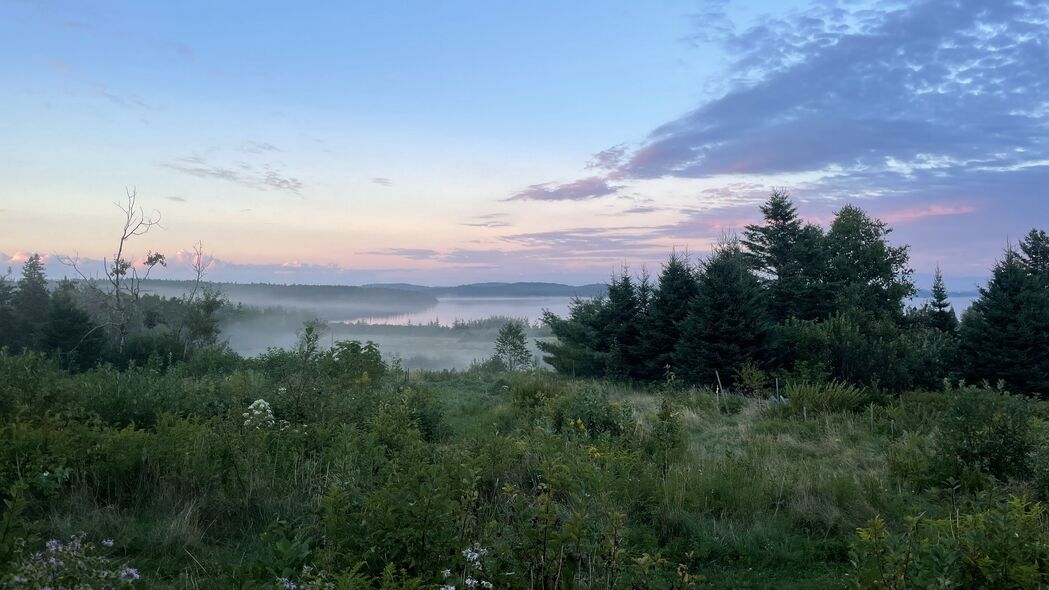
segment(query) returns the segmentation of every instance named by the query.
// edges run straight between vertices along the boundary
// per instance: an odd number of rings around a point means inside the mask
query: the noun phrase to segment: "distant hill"
[[[607,286],[603,284],[591,284],[575,286],[556,283],[536,282],[486,282],[452,286],[431,287],[405,283],[381,283],[362,285],[367,288],[387,288],[428,294],[438,297],[569,297],[573,296],[592,297],[606,294]]]

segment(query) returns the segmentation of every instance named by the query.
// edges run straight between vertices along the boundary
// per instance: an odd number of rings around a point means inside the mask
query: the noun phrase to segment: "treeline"
[[[945,379],[1001,384],[1013,392],[1049,394],[1049,237],[1044,230],[1031,230],[1016,248],[1010,245],[993,269],[991,278],[959,322],[937,268],[930,302],[917,307],[906,304],[916,293],[908,246],[893,245],[888,239],[891,227],[851,204],[838,211],[828,229],[802,220],[788,194],[775,190],[761,207],[764,223],[747,226],[740,237],[719,243],[710,256],[696,264],[676,253],[669,256],[654,284],[646,274],[636,278],[624,269],[610,279],[607,297],[574,300],[565,319],[549,312],[543,318],[557,339],[538,343],[546,361],[562,374],[653,382],[670,376],[694,385],[715,385],[757,391],[772,387],[776,378],[796,382],[842,381],[892,393],[912,388],[940,389]]]
[[[13,353],[32,351],[55,355],[62,367],[72,371],[83,371],[104,362],[125,368],[129,363],[146,364],[151,358],[168,364],[188,359],[195,350],[219,343],[220,312],[228,302],[217,290],[198,286],[181,297],[163,297],[142,291],[123,282],[110,288],[107,282],[63,280],[50,290],[41,257],[35,253],[25,261],[17,281],[0,274],[0,348]]]

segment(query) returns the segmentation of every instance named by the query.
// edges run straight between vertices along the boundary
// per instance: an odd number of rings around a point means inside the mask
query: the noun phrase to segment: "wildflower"
[[[139,571],[136,568],[128,567],[120,571],[120,578],[126,580],[135,581],[141,578]]]
[[[451,572],[450,569],[444,569],[442,572],[442,576],[443,578],[447,578],[451,576]]]
[[[103,540],[102,539],[102,544],[106,547],[113,547],[114,543],[113,539],[107,538]]]
[[[295,590],[297,587],[297,585],[289,579],[284,577],[279,577],[278,582],[287,590]]]
[[[465,582],[466,586],[471,588],[476,586],[478,582],[472,578],[466,577]]]
[[[491,582],[487,581],[481,581],[481,583],[480,583],[482,587],[487,589],[491,589],[493,588],[493,584]]]
[[[58,540],[54,539],[50,539],[45,543],[46,549],[50,552],[58,552],[62,550],[62,544]]]

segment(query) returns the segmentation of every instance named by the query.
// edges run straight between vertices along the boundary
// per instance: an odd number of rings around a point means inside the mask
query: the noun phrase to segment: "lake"
[[[499,316],[517,318],[533,323],[540,319],[545,309],[561,316],[566,316],[572,297],[489,297],[477,298],[459,297],[439,297],[437,304],[424,310],[394,315],[368,317],[345,321],[377,324],[400,325],[416,325],[434,323],[449,326],[458,321],[481,320]]]

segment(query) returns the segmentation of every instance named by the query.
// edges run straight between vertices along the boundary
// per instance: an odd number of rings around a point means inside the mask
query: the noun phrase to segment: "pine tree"
[[[680,336],[681,325],[687,315],[691,302],[697,291],[697,284],[695,276],[686,259],[673,252],[664,265],[648,310],[647,319],[643,329],[641,346],[638,355],[644,366],[644,378],[650,380],[661,379],[666,373],[666,367],[672,365],[674,351]]]
[[[16,319],[15,347],[37,349],[42,345],[44,330],[48,320],[49,302],[49,294],[42,261],[38,254],[33,254],[23,264],[22,273],[12,297],[12,306]]]
[[[696,384],[714,383],[716,370],[726,385],[738,369],[748,362],[760,362],[768,328],[766,298],[758,280],[751,272],[737,242],[720,245],[704,266],[698,281],[698,291],[680,328],[681,336],[675,349],[673,371],[685,381]]]
[[[944,283],[942,273],[938,265],[935,271],[933,284],[931,292],[932,296],[928,306],[929,325],[949,334],[954,334],[958,327],[958,318],[949,300],[949,295]]]
[[[586,299],[576,297],[569,303],[568,318],[562,318],[549,311],[544,311],[542,321],[551,331],[554,338],[549,340],[537,340],[536,345],[544,353],[543,361],[560,373],[581,377],[604,377],[608,362],[608,353],[602,338],[607,301],[605,297]]]
[[[624,267],[618,275],[613,275],[608,286],[608,295],[603,315],[604,326],[602,331],[603,349],[608,352],[606,375],[614,379],[634,378],[638,376],[642,365],[633,353],[638,349],[641,333],[642,308],[638,296],[638,291],[628,271]]]
[[[495,343],[495,354],[509,370],[514,371],[531,364],[532,356],[527,347],[527,339],[523,325],[521,321],[512,320],[503,325],[499,331]]]
[[[984,380],[994,383],[1001,378],[1014,393],[1039,393],[1049,396],[1049,294],[1029,272],[1018,252],[1010,247],[995,267],[988,286],[980,288],[980,296],[964,314],[960,329],[960,347],[965,377],[975,383]]]
[[[44,331],[43,346],[45,351],[57,353],[63,366],[74,370],[90,368],[96,364],[101,354],[104,343],[102,332],[85,311],[77,305],[75,298],[75,288],[73,284],[64,280],[51,298],[48,322]]]
[[[815,319],[826,315],[827,309],[822,291],[825,260],[822,231],[818,226],[803,223],[788,193],[774,189],[767,201],[760,208],[764,218],[764,225],[747,225],[741,242],[752,267],[764,277],[769,294],[769,315],[776,322],[790,318]]]
[[[1020,259],[1028,271],[1039,277],[1042,284],[1049,289],[1049,235],[1043,230],[1032,229],[1019,244],[1020,250]]]
[[[8,274],[0,275],[0,349],[11,347],[15,347],[18,343],[15,339],[17,327],[16,318],[12,307],[13,291],[13,287],[8,278],[10,271],[9,269]]]
[[[915,293],[907,246],[891,246],[886,238],[892,231],[884,222],[870,217],[861,209],[848,204],[837,213],[826,238],[828,253],[828,276],[837,313],[863,313],[875,318],[886,317],[900,320],[903,316],[905,300]]]

